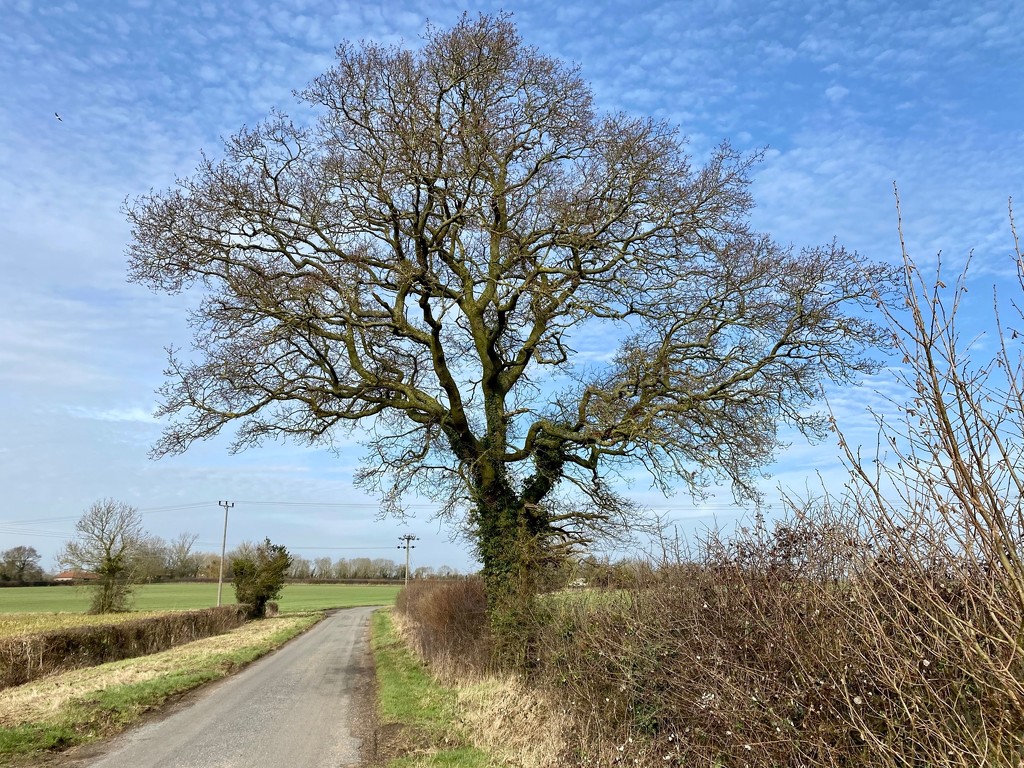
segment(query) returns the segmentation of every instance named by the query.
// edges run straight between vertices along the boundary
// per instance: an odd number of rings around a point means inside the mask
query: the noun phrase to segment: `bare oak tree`
[[[146,538],[143,532],[141,518],[135,507],[113,499],[105,499],[92,505],[76,523],[76,538],[66,543],[57,560],[64,566],[97,574],[99,579],[91,601],[91,612],[100,614],[126,610],[134,577],[134,560]]]
[[[369,451],[358,482],[382,494],[389,509],[400,510],[402,497],[413,491],[437,501],[446,514],[464,511],[493,594],[528,579],[531,563],[557,543],[585,538],[631,518],[633,511],[609,481],[620,469],[640,464],[664,490],[730,481],[740,496],[753,497],[759,470],[778,450],[780,422],[820,436],[826,422],[809,408],[826,379],[845,383],[872,367],[861,351],[884,338],[859,310],[877,301],[890,272],[834,244],[796,252],[749,228],[751,158],[722,145],[703,166],[694,166],[676,129],[653,119],[597,112],[578,70],[524,45],[507,17],[465,17],[452,30],[429,29],[421,50],[342,43],[334,66],[299,95],[320,115],[315,125],[297,125],[280,112],[227,140],[223,160],[207,159],[175,188],[142,196],[126,207],[134,231],[129,253],[131,279],[171,294],[198,284],[206,293],[192,319],[196,333],[192,355],[171,350],[161,414],[172,418],[153,454],[174,454],[236,422],[235,450],[281,436],[328,445],[339,432],[359,428]],[[597,356],[576,353],[587,344],[601,346]]]

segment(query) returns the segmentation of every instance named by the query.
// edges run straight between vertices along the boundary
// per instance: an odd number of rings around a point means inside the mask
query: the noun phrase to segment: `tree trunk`
[[[476,510],[478,552],[483,564],[482,573],[487,594],[489,620],[496,646],[497,660],[512,667],[520,667],[527,660],[536,617],[539,577],[543,568],[546,533],[546,520],[505,487],[497,493],[487,494],[490,503],[479,503]]]

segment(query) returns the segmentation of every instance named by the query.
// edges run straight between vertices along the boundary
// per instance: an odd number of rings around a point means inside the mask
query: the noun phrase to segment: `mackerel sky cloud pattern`
[[[527,43],[579,64],[600,109],[652,115],[679,124],[698,160],[725,138],[744,151],[768,150],[754,177],[755,225],[798,247],[834,239],[877,260],[899,258],[892,182],[899,184],[909,251],[925,264],[942,251],[944,268],[955,272],[974,249],[971,314],[988,321],[993,284],[1009,288],[1014,277],[1006,199],[1024,197],[1024,9],[1016,2],[861,3],[779,0],[644,2],[406,2],[182,0],[174,3],[112,0],[103,3],[15,0],[6,4],[0,37],[0,233],[0,481],[7,502],[0,512],[0,550],[25,543],[43,552],[45,566],[86,506],[108,495],[152,511],[143,517],[150,532],[167,537],[194,530],[211,551],[219,541],[217,499],[280,501],[282,506],[236,504],[230,538],[279,540],[310,556],[348,557],[368,553],[342,547],[381,547],[373,556],[395,557],[400,522],[374,520],[375,503],[350,487],[359,446],[343,444],[337,454],[284,444],[231,457],[222,441],[197,446],[185,456],[153,462],[145,456],[160,430],[151,415],[168,345],[188,345],[185,305],[126,283],[124,249],[129,237],[121,203],[192,172],[203,152],[217,158],[222,138],[259,121],[274,107],[306,121],[292,94],[329,66],[340,41],[366,39],[416,46],[427,21],[448,27],[463,13],[510,11]],[[818,471],[829,482],[841,478],[833,445],[809,447],[796,438],[767,481],[800,488]],[[684,496],[664,501],[639,475],[632,492],[689,526],[735,520],[727,489],[703,506]],[[467,549],[422,509],[414,526],[424,564],[474,568]],[[885,374],[856,391],[831,393],[835,409],[865,443],[873,442],[862,409],[893,389]],[[601,354],[600,340],[580,339],[581,354]],[[348,506],[298,507],[299,502],[339,502]]]

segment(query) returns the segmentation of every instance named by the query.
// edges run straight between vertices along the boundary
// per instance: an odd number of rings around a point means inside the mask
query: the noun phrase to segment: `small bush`
[[[253,553],[236,557],[232,564],[234,590],[238,602],[247,606],[248,618],[257,619],[267,616],[267,604],[279,598],[285,582],[285,575],[291,564],[291,558],[284,546],[272,544],[269,538],[253,549]]]

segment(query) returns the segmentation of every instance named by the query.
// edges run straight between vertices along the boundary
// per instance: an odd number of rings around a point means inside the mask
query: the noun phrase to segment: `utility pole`
[[[217,596],[217,607],[221,606],[222,602],[222,593],[224,569],[224,564],[226,553],[226,538],[228,523],[228,509],[234,506],[234,502],[224,501],[219,501],[218,505],[224,507],[224,522],[220,563]]]
[[[405,548],[405,586],[408,586],[410,567],[410,550],[416,546],[411,543],[419,538],[411,534],[406,534],[398,538],[405,544],[401,544],[396,548]]]

